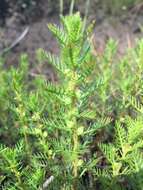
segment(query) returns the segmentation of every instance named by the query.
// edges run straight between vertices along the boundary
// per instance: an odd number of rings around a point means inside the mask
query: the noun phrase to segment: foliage
[[[134,189],[141,190],[142,188],[143,181],[142,180],[142,171],[143,167],[142,162],[143,157],[142,152],[143,143],[142,140],[142,134],[143,136],[142,129],[143,121],[141,117],[138,118],[134,120],[129,117],[124,120],[124,121],[122,125],[120,123],[116,123],[115,128],[115,130],[114,143],[109,143],[107,144],[103,143],[99,144],[99,146],[103,153],[103,157],[106,159],[107,163],[106,163],[102,172],[98,169],[96,175],[102,177],[98,179],[100,179],[102,188],[111,189]]]
[[[134,6],[141,2],[141,0],[119,0],[121,1],[115,0],[101,0],[102,4],[106,11],[108,11],[114,14],[119,14],[120,16],[122,11],[123,13],[123,11],[128,9],[129,8]]]
[[[28,58],[25,54],[21,56],[20,65],[16,68],[12,67],[6,70],[3,66],[3,60],[1,60],[0,71],[0,80],[1,84],[0,95],[0,160],[0,179],[1,189],[6,190],[39,190],[43,189],[60,190],[109,189],[141,190],[143,185],[142,177],[142,167],[143,159],[142,150],[143,146],[142,137],[143,136],[142,129],[143,122],[142,117],[142,83],[143,51],[143,40],[139,41],[137,47],[128,51],[124,57],[117,59],[116,52],[117,45],[113,40],[109,40],[103,55],[99,55],[93,47],[92,38],[92,25],[88,26],[86,31],[84,30],[85,24],[78,13],[65,17],[61,16],[61,27],[54,24],[47,25],[58,41],[60,49],[60,54],[59,56],[48,53],[41,49],[37,50],[37,57],[40,64],[47,61],[57,70],[58,82],[52,83],[42,76],[38,76],[34,78],[30,78],[28,66]]]

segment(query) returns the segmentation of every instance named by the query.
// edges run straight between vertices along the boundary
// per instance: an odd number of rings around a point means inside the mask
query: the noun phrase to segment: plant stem
[[[78,148],[78,135],[77,135],[77,131],[75,127],[74,133],[73,133],[73,150],[76,153],[77,152],[77,148]],[[75,159],[75,161],[73,162],[73,174],[75,178],[77,177],[77,173],[79,173],[77,172],[77,162],[79,160]],[[76,126],[75,126],[76,127]]]
[[[73,14],[73,10],[75,2],[75,0],[71,0],[70,11],[69,15],[70,14],[71,16]]]
[[[73,190],[76,190],[77,186],[77,182],[78,170],[78,158],[77,155],[73,163],[73,173],[74,179],[73,186]],[[77,131],[76,127],[77,127],[76,125],[74,130],[73,137],[73,149],[74,153],[78,154],[77,153],[78,145],[78,138]]]
[[[27,126],[24,125],[23,127],[24,129],[24,137],[26,150],[27,155],[31,155],[28,153],[30,153],[29,149],[29,145],[27,135],[26,129],[27,131]]]
[[[64,6],[63,0],[60,0],[60,15],[63,15],[63,4]]]
[[[83,24],[84,22],[82,32],[84,33],[86,27],[88,14],[90,5],[90,0],[88,0],[86,1],[85,12],[84,20]]]
[[[18,181],[18,185],[20,185],[18,187],[22,190],[24,190],[21,179],[19,175],[19,173],[15,168],[13,171]]]
[[[72,128],[73,132],[72,136],[73,148],[73,153],[75,157],[72,164],[73,167],[72,174],[74,178],[73,185],[72,184],[72,189],[75,190],[77,189],[77,184],[78,168],[78,155],[77,151],[78,153],[79,142],[77,130],[78,128],[76,114],[77,110],[78,112],[77,107],[77,100],[78,102],[76,95],[77,94],[73,95],[72,95],[71,100],[71,111],[72,115],[71,116],[70,121],[73,121],[73,125]],[[72,76],[71,81],[69,81],[69,85],[71,93],[72,94],[77,90],[76,87],[77,89],[76,78],[76,73],[74,70]]]
[[[14,166],[12,162],[11,164],[11,160],[10,162],[6,157],[5,159],[8,163],[10,167],[18,182],[18,185],[20,186],[18,186],[20,190],[24,190],[22,181],[21,180],[20,174],[15,165]]]

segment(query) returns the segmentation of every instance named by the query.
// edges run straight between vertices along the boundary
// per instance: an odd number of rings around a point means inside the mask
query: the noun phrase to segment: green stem
[[[78,102],[76,95],[73,95],[76,91],[77,86],[76,81],[76,73],[77,72],[73,71],[71,79],[68,84],[68,89],[70,92],[71,95],[72,93],[71,100],[71,106],[69,110],[70,110],[69,115],[69,121],[72,121],[72,131],[73,131],[72,135],[73,149],[73,153],[75,157],[72,164],[72,174],[74,178],[74,180],[72,186],[72,190],[76,190],[77,189],[77,185],[78,169],[78,155],[77,155],[79,144],[79,140],[77,130],[77,128],[78,130],[77,125],[78,127],[77,122],[76,114],[77,110],[77,100]]]
[[[73,186],[73,190],[76,190],[77,186],[77,182],[78,170],[78,159],[76,155],[75,161],[74,159],[73,164],[73,173],[74,179]],[[74,130],[73,137],[73,153],[74,151],[77,155],[78,144],[78,138],[77,131],[76,127],[77,127],[76,125]]]
[[[29,155],[29,147],[28,140],[26,132],[26,126],[22,126],[24,127],[24,137],[26,149],[27,154]]]
[[[20,190],[24,190],[22,180],[21,182],[21,178],[19,172],[18,173],[17,168],[12,164],[14,163],[11,163],[5,156],[5,159],[8,163],[11,169],[11,170],[15,176],[18,182],[18,186]]]
[[[24,190],[21,179],[19,173],[15,168],[13,171],[17,179],[18,183],[18,187],[22,190]]]
[[[23,133],[25,145],[25,151],[26,155],[29,160],[30,161],[32,157],[32,154],[29,144],[30,146],[27,134],[27,125],[23,123]]]

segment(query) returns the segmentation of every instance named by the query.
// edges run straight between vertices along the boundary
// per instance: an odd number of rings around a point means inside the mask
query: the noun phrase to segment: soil
[[[22,41],[19,42],[17,46],[12,49],[6,57],[6,65],[18,65],[19,55],[24,52],[28,53],[30,61],[32,68],[35,67],[36,60],[35,57],[35,51],[39,48],[43,48],[48,51],[58,54],[59,49],[56,42],[51,34],[48,30],[47,25],[50,22],[58,24],[59,22],[59,13],[55,7],[55,11],[49,11],[47,5],[47,1],[42,1],[42,5],[40,4],[41,7],[38,9],[34,8],[29,11],[25,12],[20,9],[14,8],[18,6],[13,4],[10,10],[7,14],[1,14],[1,10],[0,13],[1,26],[0,35],[0,53],[5,48],[12,44],[14,40],[18,38],[27,26],[29,26],[29,31]],[[89,17],[89,21],[95,19],[96,19],[96,24],[94,32],[95,38],[95,42],[98,54],[102,54],[106,43],[109,38],[113,38],[118,42],[119,46],[118,50],[118,54],[121,55],[125,52],[127,47],[133,47],[135,44],[137,38],[141,38],[143,35],[142,27],[143,25],[143,4],[140,4],[125,10],[119,15],[113,15],[106,11],[95,1],[95,6],[90,10]],[[78,7],[83,13],[83,6]],[[48,66],[49,76],[51,72],[51,70]]]

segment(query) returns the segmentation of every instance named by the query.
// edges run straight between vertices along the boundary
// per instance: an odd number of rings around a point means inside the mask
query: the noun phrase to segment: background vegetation
[[[1,83],[0,96],[0,182],[2,190],[42,190],[46,189],[57,190],[82,190],[86,189],[125,190],[143,190],[143,155],[142,153],[143,143],[142,139],[143,135],[143,121],[142,117],[143,111],[142,91],[143,87],[142,79],[143,59],[143,40],[138,41],[136,47],[127,49],[124,56],[117,56],[117,44],[114,40],[109,39],[103,52],[99,54],[95,47],[93,33],[94,23],[86,26],[86,16],[83,20],[79,13],[73,14],[73,8],[71,4],[70,11],[70,15],[65,17],[61,16],[61,25],[52,24],[48,24],[49,29],[57,40],[60,51],[59,56],[49,53],[42,49],[37,50],[36,57],[38,64],[41,65],[46,61],[54,67],[56,71],[58,80],[52,83],[43,75],[30,75],[28,56],[24,53],[20,58],[18,67],[11,66],[8,70],[4,65],[4,60],[2,57],[0,63],[0,83]]]

